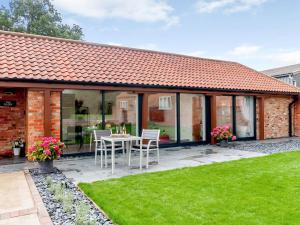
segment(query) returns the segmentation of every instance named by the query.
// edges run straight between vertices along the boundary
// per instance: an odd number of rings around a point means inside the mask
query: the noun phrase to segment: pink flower
[[[32,152],[36,150],[36,146],[32,145],[34,146],[31,146],[28,150],[28,151],[31,155]]]
[[[56,145],[55,147],[54,145],[54,150],[56,151],[60,151],[58,150],[60,149],[58,145]]]
[[[43,151],[44,154],[48,156],[51,155],[51,151],[48,149],[47,149]]]
[[[235,141],[236,140],[236,136],[232,136],[232,141]]]

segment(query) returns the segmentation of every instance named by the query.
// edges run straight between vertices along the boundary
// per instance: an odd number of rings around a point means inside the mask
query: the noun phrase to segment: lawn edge
[[[82,192],[85,197],[89,199],[96,208],[102,213],[103,213],[103,215],[107,217],[110,221],[112,221],[114,225],[118,225],[119,224],[115,223],[116,222],[112,220],[112,218],[108,216],[106,212],[91,199],[81,188],[79,185],[79,183],[76,185],[78,189]]]

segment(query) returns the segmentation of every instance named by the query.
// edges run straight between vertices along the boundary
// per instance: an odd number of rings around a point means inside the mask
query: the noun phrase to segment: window
[[[181,142],[197,142],[205,140],[205,99],[204,95],[196,94],[180,94],[180,132]]]
[[[126,110],[128,109],[128,101],[120,101],[120,108]]]
[[[176,112],[176,94],[167,94],[160,93],[156,94],[149,94],[148,99],[148,129],[160,129],[160,144],[176,143],[177,139],[177,135]]]
[[[94,128],[102,129],[102,96],[100,91],[71,90],[70,90],[64,90],[62,94],[62,140],[67,146],[65,153],[76,153],[89,151],[90,135]]]
[[[231,126],[233,125],[232,120],[233,122],[232,105],[232,96],[218,96],[216,97],[217,113],[217,126],[225,125],[229,125]]]
[[[138,133],[137,121],[138,117],[137,112],[137,95],[129,92],[107,91],[104,95],[105,101],[104,105],[105,117],[105,125],[107,129],[112,129],[112,132],[115,132],[117,127],[125,125],[127,133],[133,135],[137,135]]]
[[[251,96],[236,96],[236,102],[235,106],[236,112],[236,133],[237,137],[241,138],[250,137],[254,137],[254,98]]]
[[[163,96],[159,97],[159,109],[162,110],[171,110],[172,108],[172,101],[171,96]]]

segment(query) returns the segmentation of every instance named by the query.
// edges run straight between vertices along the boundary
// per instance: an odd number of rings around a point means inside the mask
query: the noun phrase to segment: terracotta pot
[[[40,174],[41,173],[50,173],[54,172],[53,161],[54,160],[46,160],[44,161],[38,161],[39,167]]]

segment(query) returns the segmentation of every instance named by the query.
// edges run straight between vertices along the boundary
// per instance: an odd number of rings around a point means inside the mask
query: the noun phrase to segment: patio
[[[135,153],[132,158],[131,169],[127,165],[127,159],[126,162],[122,154],[116,154],[116,160],[115,173],[111,175],[111,165],[108,157],[108,167],[101,169],[100,166],[100,161],[95,165],[93,156],[83,157],[78,157],[62,158],[61,160],[55,161],[55,166],[62,171],[65,175],[76,183],[81,182],[92,182],[98,180],[103,180],[147,172],[154,172],[187,167],[191,167],[219,162],[262,156],[267,155],[263,153],[245,151],[235,150],[237,149],[222,148],[210,145],[201,145],[203,146],[183,147],[177,147],[161,149],[160,152],[160,162],[158,165],[155,161],[156,159],[155,155],[150,154],[150,164],[148,169],[143,168],[141,172],[139,169],[139,153]],[[10,165],[4,165],[0,167],[0,172],[9,172],[21,170],[23,169],[37,167],[36,163],[27,162],[23,163]]]

